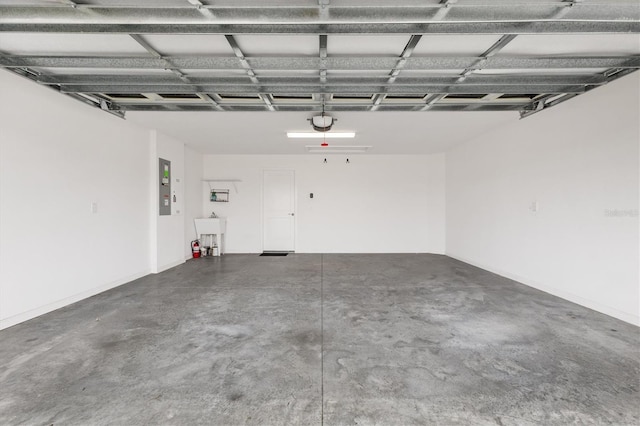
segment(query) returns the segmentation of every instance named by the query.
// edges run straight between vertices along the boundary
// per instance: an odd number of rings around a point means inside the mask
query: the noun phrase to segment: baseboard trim
[[[151,270],[146,270],[117,280],[68,297],[42,306],[13,316],[6,318],[0,320],[0,330],[5,329],[61,308],[71,304],[96,295],[103,292],[130,282],[150,274]]]
[[[584,298],[575,294],[556,289],[526,278],[500,269],[494,268],[458,255],[446,252],[446,256],[485,270],[512,280],[552,295],[580,305],[634,325],[640,326],[640,316],[631,314],[589,299]]]
[[[186,260],[179,260],[172,262],[158,267],[156,271],[152,273],[160,273],[172,268],[180,265],[184,263],[185,263]]]

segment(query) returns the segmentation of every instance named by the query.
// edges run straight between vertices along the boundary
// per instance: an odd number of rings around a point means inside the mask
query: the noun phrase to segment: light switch
[[[314,198],[314,194],[312,193],[310,193],[310,197],[311,199]]]

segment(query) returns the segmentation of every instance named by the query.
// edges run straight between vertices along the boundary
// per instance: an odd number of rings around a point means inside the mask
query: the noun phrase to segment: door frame
[[[298,206],[296,170],[292,168],[262,168],[260,199],[261,207],[260,221],[261,225],[261,252],[264,252],[265,244],[265,207],[264,202],[265,180],[265,174],[268,172],[272,172],[285,171],[292,172],[293,176],[293,185],[292,189],[294,217],[293,218],[293,230],[294,234],[293,243],[293,249],[289,253],[295,253],[298,243],[298,223],[297,216]]]

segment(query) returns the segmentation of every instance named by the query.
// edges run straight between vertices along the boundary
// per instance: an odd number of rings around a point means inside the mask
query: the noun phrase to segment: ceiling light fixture
[[[333,138],[354,138],[356,133],[354,132],[325,132],[321,133],[313,132],[315,133],[309,132],[287,132],[287,138],[318,138],[322,139],[324,138],[328,139]]]

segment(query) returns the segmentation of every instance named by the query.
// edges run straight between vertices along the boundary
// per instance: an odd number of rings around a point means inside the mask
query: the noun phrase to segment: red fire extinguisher
[[[199,240],[195,240],[191,242],[192,252],[193,258],[199,258],[200,256],[200,245]]]

